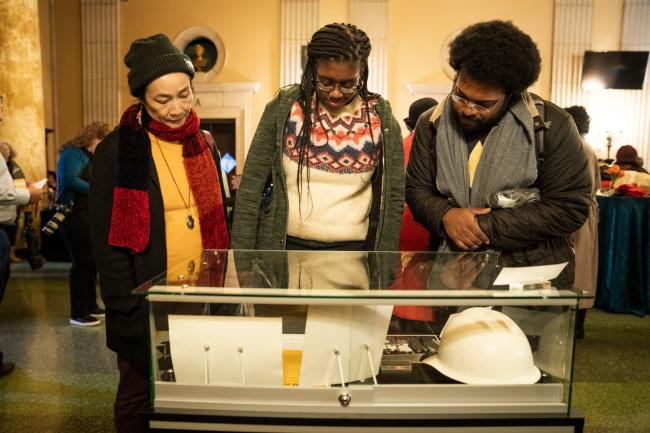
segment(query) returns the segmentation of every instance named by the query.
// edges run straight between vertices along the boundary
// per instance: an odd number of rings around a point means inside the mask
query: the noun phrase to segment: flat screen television
[[[610,89],[642,89],[648,60],[648,51],[607,51],[603,52],[589,51],[585,51],[582,73],[582,81],[583,87],[588,87],[584,84],[594,81],[598,81],[602,84],[596,87]]]

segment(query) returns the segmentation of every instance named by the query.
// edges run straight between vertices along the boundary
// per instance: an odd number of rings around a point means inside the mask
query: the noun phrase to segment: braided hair
[[[340,62],[349,62],[360,61],[360,79],[358,93],[365,102],[368,115],[368,122],[370,126],[370,120],[368,100],[372,96],[367,87],[368,73],[368,57],[371,51],[370,41],[366,33],[352,24],[338,23],[333,23],[325,26],[314,33],[307,47],[307,61],[302,76],[299,101],[304,117],[303,124],[297,138],[298,158],[298,167],[297,180],[299,196],[302,189],[302,168],[307,165],[307,183],[309,183],[309,173],[308,156],[313,124],[312,101],[316,92],[315,83],[316,62],[320,60]]]

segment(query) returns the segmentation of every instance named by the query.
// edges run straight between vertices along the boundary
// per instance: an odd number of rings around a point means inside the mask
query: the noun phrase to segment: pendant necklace
[[[195,222],[193,217],[192,217],[190,208],[191,204],[191,190],[188,181],[188,201],[186,202],[182,193],[175,179],[171,169],[167,161],[157,137],[152,134],[154,137],[159,148],[161,155],[166,166],[168,170],[174,184],[188,213],[188,214],[185,220],[188,229],[192,230],[195,226]]]

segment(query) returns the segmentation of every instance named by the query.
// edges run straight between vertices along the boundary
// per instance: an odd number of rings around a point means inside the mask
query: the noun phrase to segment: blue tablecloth
[[[630,313],[640,316],[650,312],[650,198],[612,197],[597,197],[600,210],[599,229],[599,258],[597,291],[594,305],[603,310],[620,313]]]

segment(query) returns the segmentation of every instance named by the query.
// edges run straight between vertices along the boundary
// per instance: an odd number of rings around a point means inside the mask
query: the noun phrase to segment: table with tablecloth
[[[641,316],[650,312],[650,198],[614,197],[597,197],[600,211],[599,226],[599,258],[597,291],[595,301],[595,307],[608,311],[619,313],[629,313]]]

